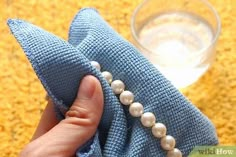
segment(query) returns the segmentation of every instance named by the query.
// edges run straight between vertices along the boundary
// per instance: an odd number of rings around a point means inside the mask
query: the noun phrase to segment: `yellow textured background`
[[[70,23],[75,14],[81,7],[90,6],[96,7],[107,21],[125,38],[130,39],[130,33],[129,24],[131,15],[133,10],[142,0],[39,0],[0,0],[0,151],[1,157],[12,157],[17,155],[24,145],[28,142],[36,127],[42,111],[46,104],[44,99],[45,95],[45,91],[34,73],[22,50],[14,38],[10,33],[6,23],[7,18],[20,18],[31,22],[67,40],[67,34]],[[236,51],[236,0],[210,0],[219,13],[222,21],[222,32],[217,47],[217,56],[213,66],[198,82],[183,91],[186,96],[203,112],[212,120],[216,127],[221,145],[236,145]]]

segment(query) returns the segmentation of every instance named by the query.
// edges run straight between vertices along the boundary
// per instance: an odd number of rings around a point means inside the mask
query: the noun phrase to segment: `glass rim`
[[[211,3],[207,0],[198,0],[200,1],[206,6],[209,8],[216,20],[216,30],[214,34],[213,35],[213,39],[209,45],[197,51],[194,55],[198,55],[203,53],[216,44],[220,35],[221,29],[221,21],[218,13]],[[135,23],[135,19],[139,11],[145,4],[148,0],[143,0],[143,2],[136,7],[131,17],[131,21],[130,25],[131,29],[131,34],[133,38],[140,48],[151,54],[153,54],[157,56],[161,56],[161,54],[159,54],[155,53],[146,47],[141,43],[140,42],[137,35],[136,31],[134,27]]]

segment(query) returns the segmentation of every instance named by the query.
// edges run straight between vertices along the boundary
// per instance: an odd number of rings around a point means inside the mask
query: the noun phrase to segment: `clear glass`
[[[166,78],[170,80],[175,87],[180,88],[186,87],[196,81],[207,71],[214,60],[215,56],[215,46],[220,33],[221,26],[220,19],[216,11],[207,0],[146,0],[136,8],[131,20],[131,28],[134,44],[146,58],[150,60]]]

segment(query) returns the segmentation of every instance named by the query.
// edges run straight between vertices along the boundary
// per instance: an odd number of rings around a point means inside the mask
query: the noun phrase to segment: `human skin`
[[[103,107],[104,104],[102,88],[100,83],[96,77],[90,75],[86,75],[82,80],[76,97],[72,105],[66,114],[66,118],[58,123],[56,117],[53,104],[50,100],[43,113],[37,129],[36,130],[30,143],[26,145],[24,149],[20,153],[19,157],[40,157],[44,156],[51,157],[71,157],[75,156],[76,150],[92,137],[95,133],[102,115]]]

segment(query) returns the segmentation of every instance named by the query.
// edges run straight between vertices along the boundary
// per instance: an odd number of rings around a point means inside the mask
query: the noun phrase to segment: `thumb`
[[[35,146],[38,151],[39,152],[34,154],[41,154],[42,153],[47,156],[53,155],[51,156],[69,157],[74,155],[78,147],[82,146],[87,141],[95,134],[97,128],[102,114],[103,108],[103,95],[101,86],[99,81],[94,77],[90,75],[85,76],[81,82],[77,96],[74,102],[66,114],[66,118],[58,124],[45,134],[32,142]]]
[[[65,119],[58,125],[58,129],[66,129],[66,133],[70,135],[67,136],[68,142],[68,143],[72,148],[74,145],[75,149],[76,149],[82,145],[92,137],[95,133],[101,118],[103,109],[103,95],[102,88],[99,81],[93,76],[90,75],[85,77],[82,81],[76,98],[74,102],[67,113],[66,114],[66,119]]]

